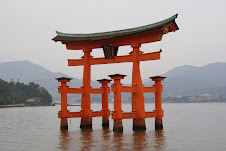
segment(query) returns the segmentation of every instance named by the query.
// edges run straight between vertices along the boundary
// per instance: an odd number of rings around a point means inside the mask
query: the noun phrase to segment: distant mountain
[[[71,77],[63,73],[57,72],[55,73],[50,71],[39,65],[32,63],[28,61],[16,61],[14,62],[10,62],[0,63],[0,79],[2,79],[9,82],[12,78],[15,82],[18,80],[25,83],[34,82],[47,89],[50,94],[52,95],[53,99],[53,101],[59,101],[60,97],[58,93],[57,86],[58,88],[59,84],[55,78],[60,77]],[[82,86],[82,80],[73,77],[73,79],[69,84],[69,85],[74,87],[78,87]],[[90,81],[93,87],[99,86],[98,82],[94,81]],[[80,95],[74,95],[74,98],[79,97],[80,99]]]
[[[205,93],[212,94],[226,94],[225,89],[226,91],[226,63],[222,63],[218,62],[216,63],[212,63],[202,67],[197,67],[188,65],[177,67],[171,70],[164,74],[162,75],[166,77],[168,77],[164,80],[163,84],[164,88],[164,95],[168,96],[185,95],[196,95]],[[149,85],[152,83],[149,81],[145,80],[143,85]]]
[[[214,63],[201,67],[197,67],[188,65],[177,67],[162,75],[167,77],[163,82],[164,90],[163,95],[166,96],[189,95],[196,95],[203,94],[207,93],[212,95],[217,94],[224,94],[226,97],[226,63],[221,63]],[[16,61],[14,62],[0,63],[0,79],[10,82],[12,78],[15,82],[18,80],[27,84],[30,82],[34,82],[47,89],[52,96],[54,102],[60,102],[60,96],[58,93],[57,88],[59,84],[55,78],[60,77],[70,77],[63,73],[57,72],[55,73],[50,71],[39,65],[32,63],[28,61]],[[82,86],[82,80],[73,77],[73,80],[68,84],[72,87],[78,87]],[[80,94],[74,94],[72,95],[68,95],[68,99],[75,102],[80,102],[81,96]],[[101,102],[101,95],[91,95],[92,98],[91,102]],[[128,101],[128,98],[132,95],[129,93],[122,93],[122,101]],[[150,86],[154,84],[151,80],[143,79],[143,85]],[[100,87],[99,83],[95,81],[91,81],[92,87]],[[154,94],[150,93],[145,93],[146,98],[150,98]],[[110,102],[113,97],[111,92],[110,97]]]

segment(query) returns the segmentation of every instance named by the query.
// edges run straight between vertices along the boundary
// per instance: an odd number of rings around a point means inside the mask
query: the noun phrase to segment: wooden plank
[[[84,113],[80,112],[68,112],[67,115],[68,118],[73,118],[82,117],[82,114]]]
[[[143,91],[146,92],[156,92],[156,87],[143,87]]]
[[[143,54],[138,55],[138,60],[141,61],[156,60],[160,59],[160,53],[162,52],[159,51],[157,52],[155,52]]]
[[[102,111],[93,111],[92,113],[92,117],[97,117],[104,116],[104,112]]]
[[[135,92],[135,88],[137,87],[134,86],[122,86],[121,88],[121,92]]]
[[[157,112],[153,111],[154,112],[145,112],[145,118],[148,118],[157,117]]]
[[[126,112],[122,113],[122,119],[131,119],[135,117],[133,116],[135,116],[133,112]]]
[[[89,61],[90,65],[107,64],[118,63],[133,62],[133,56],[131,55],[127,55],[123,56],[116,56],[112,59],[98,58],[90,58]],[[160,51],[156,52],[155,52],[143,54],[138,55],[138,60],[141,61],[155,60],[160,59]],[[68,59],[68,66],[79,66],[84,65],[84,60],[82,59]]]
[[[84,65],[84,59],[68,59],[68,66],[80,66]]]
[[[67,91],[67,93],[76,93],[80,94],[84,93],[84,88],[68,88]]]
[[[103,90],[99,88],[91,88],[90,91],[91,94],[102,94],[103,92]]]
[[[98,58],[92,58],[88,61],[90,61],[90,65],[106,64],[116,63],[131,62],[132,62],[132,58],[133,59],[131,55],[126,55],[124,56],[116,56],[112,59]]]

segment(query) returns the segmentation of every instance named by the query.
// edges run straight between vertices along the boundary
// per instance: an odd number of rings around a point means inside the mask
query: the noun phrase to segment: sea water
[[[65,151],[88,150],[104,150],[135,150],[166,151],[170,150],[175,151],[226,151],[226,103],[191,103],[185,104],[179,103],[177,104],[163,104],[164,113],[163,124],[164,129],[156,131],[154,129],[154,118],[146,118],[146,126],[147,130],[143,132],[132,132],[132,119],[127,119],[123,120],[123,125],[124,131],[121,133],[117,133],[113,132],[113,120],[110,118],[110,125],[109,129],[102,129],[101,125],[102,120],[101,117],[97,117],[93,118],[93,130],[80,130],[80,118],[68,119],[69,130],[66,132],[60,132],[60,119],[58,119],[58,112],[61,106],[35,107],[0,108],[0,151],[50,151],[61,150]],[[122,109],[124,112],[131,111],[131,104],[122,104]],[[101,110],[101,104],[92,104],[91,107],[93,111],[97,111]],[[79,111],[81,106],[68,106],[68,110],[73,111]],[[145,104],[146,111],[152,111],[154,108],[154,104]],[[113,110],[113,104],[109,104],[110,110]]]

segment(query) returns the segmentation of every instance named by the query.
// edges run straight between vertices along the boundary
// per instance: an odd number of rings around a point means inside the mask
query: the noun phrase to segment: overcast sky
[[[146,61],[141,63],[141,74],[143,78],[162,74],[176,67],[185,65],[202,66],[210,63],[219,62],[226,62],[226,8],[226,0],[172,0],[168,1],[164,0],[111,0],[51,0],[6,0],[8,1],[0,0],[0,62],[7,62],[25,60],[38,64],[53,72],[62,72],[74,77],[82,78],[83,67],[67,67],[67,59],[79,59],[83,54],[81,50],[66,50],[66,47],[59,42],[56,43],[50,39],[56,36],[55,30],[62,32],[69,33],[90,33],[117,30],[146,25],[160,21],[170,17],[178,13],[178,17],[176,21],[180,29],[178,31],[169,33],[163,36],[162,41],[142,45],[141,50],[145,52],[150,52],[162,50],[161,59],[156,61]],[[100,65],[92,66],[92,80],[103,78],[107,78],[107,74],[120,73],[128,75],[124,82],[131,82],[132,63],[123,63],[119,64]],[[119,47],[119,55],[126,55],[132,50],[131,46]],[[94,49],[92,53],[93,57],[103,57],[103,51],[100,49]]]

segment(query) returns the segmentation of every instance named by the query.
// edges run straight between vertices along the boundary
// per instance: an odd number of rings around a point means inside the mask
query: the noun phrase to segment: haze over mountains
[[[13,62],[10,62],[0,63],[0,79],[2,79],[9,82],[11,79],[16,82],[17,81],[23,82],[27,84],[30,82],[34,82],[47,89],[52,96],[53,97],[53,101],[59,101],[60,97],[60,96],[57,89],[59,85],[60,85],[55,78],[62,77],[70,77],[63,73],[57,72],[52,72],[39,65],[32,63],[28,61],[17,61]],[[82,80],[73,77],[73,80],[68,84],[72,87],[78,87],[82,86]],[[95,85],[100,85],[95,81],[91,81],[91,85],[95,87]],[[76,95],[79,96],[81,95]]]
[[[222,63],[218,62],[217,63],[213,63],[206,65],[202,67],[197,67],[189,65],[180,66],[173,69],[162,75],[166,77],[168,77],[164,80],[163,84],[164,88],[164,95],[167,96],[171,96],[184,95],[182,96],[191,95],[198,95],[207,93],[212,95],[216,94],[226,94],[226,63]],[[144,84],[145,85],[151,85],[149,84],[151,83],[146,80],[145,79]]]
[[[177,67],[162,75],[168,77],[163,81],[164,91],[164,96],[190,95],[194,95],[203,94],[207,93],[213,95],[222,94],[226,95],[226,63],[214,63],[201,67],[197,67],[188,65]],[[18,80],[25,83],[34,82],[47,89],[53,97],[54,102],[59,101],[60,97],[58,93],[57,88],[59,84],[55,78],[60,77],[70,77],[65,74],[58,72],[55,73],[50,71],[39,65],[32,63],[28,61],[17,61],[13,62],[0,63],[0,79],[10,82],[12,78],[15,82]],[[73,77],[73,80],[68,84],[72,87],[78,87],[82,86],[82,80]],[[148,79],[144,79],[142,84],[149,86],[153,85],[152,81]],[[91,81],[91,85],[94,87],[100,87],[99,83],[95,81]],[[75,95],[74,98],[80,99],[80,95]],[[100,96],[97,97],[100,98]]]

